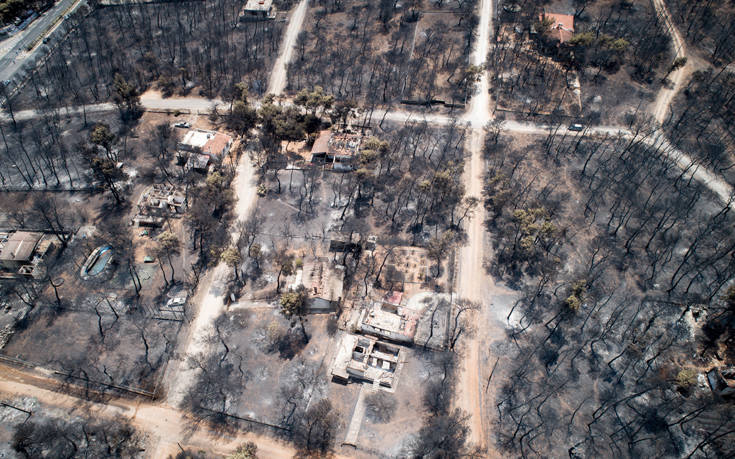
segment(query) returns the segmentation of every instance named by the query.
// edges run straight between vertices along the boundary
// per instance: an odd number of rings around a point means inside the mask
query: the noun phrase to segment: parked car
[[[191,127],[190,123],[181,121],[183,122],[178,122],[174,124],[174,127],[181,128],[189,128]]]
[[[578,131],[582,131],[584,130],[584,126],[582,124],[574,123],[575,124],[571,124],[568,128],[568,130],[578,132]]]

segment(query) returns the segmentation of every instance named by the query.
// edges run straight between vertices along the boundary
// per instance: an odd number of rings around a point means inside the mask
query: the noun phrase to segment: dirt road
[[[639,140],[643,143],[658,148],[681,170],[686,172],[685,177],[692,177],[705,186],[724,204],[728,204],[735,210],[735,203],[730,201],[735,192],[732,186],[723,179],[703,166],[700,165],[687,154],[669,143],[663,134],[659,133]],[[548,135],[550,126],[512,121],[504,121],[501,127],[502,131],[532,135]],[[588,136],[614,136],[621,135],[627,138],[632,138],[633,134],[628,128],[612,126],[597,126],[587,128],[583,135]],[[563,134],[562,130],[567,128],[562,127],[559,134]]]
[[[167,390],[167,401],[172,406],[179,406],[197,375],[197,369],[191,368],[187,361],[189,356],[205,353],[209,350],[209,338],[214,334],[214,322],[221,314],[225,308],[224,299],[226,283],[231,271],[224,263],[220,263],[203,278],[197,295],[191,303],[199,305],[188,334],[180,349],[179,358],[169,364],[170,371],[167,371],[166,379],[172,381]],[[246,220],[254,208],[257,198],[257,193],[254,168],[248,154],[243,154],[240,159],[232,185],[237,199],[234,209],[235,222]],[[282,47],[281,53],[274,66],[269,86],[274,94],[279,95],[285,87],[287,65],[290,61],[294,44],[302,25],[308,0],[302,0],[292,15]],[[152,106],[170,109],[179,108],[179,104],[186,104],[180,108],[208,110],[214,104],[222,104],[220,100],[193,99],[163,99],[155,93],[147,93],[141,99],[141,104],[148,108]],[[232,233],[233,240],[238,236]]]
[[[94,418],[117,419],[123,418],[129,420],[141,433],[148,434],[150,441],[145,456],[154,459],[161,459],[179,451],[177,443],[195,450],[204,449],[216,454],[227,455],[243,442],[252,441],[258,445],[259,457],[278,458],[292,458],[295,451],[289,444],[281,442],[269,437],[250,433],[232,432],[223,433],[212,430],[211,426],[191,419],[185,413],[165,405],[121,398],[108,399],[105,403],[93,402],[48,389],[58,386],[58,381],[51,379],[46,380],[40,375],[34,375],[0,364],[0,392],[2,398],[33,397],[44,405],[65,409],[69,412]]]
[[[197,112],[209,113],[213,106],[222,106],[226,103],[219,99],[207,99],[199,97],[170,97],[164,98],[160,92],[155,90],[149,90],[142,94],[140,100],[142,106],[147,110],[189,110]]]
[[[140,100],[141,106],[146,110],[180,110],[187,113],[190,111],[194,113],[209,113],[213,106],[225,106],[224,100],[216,99],[209,99],[198,97],[177,97],[163,98],[159,91],[149,90],[142,94]],[[85,111],[87,115],[113,112],[118,109],[116,105],[112,103],[102,103],[82,106],[75,106],[63,107],[58,110],[60,115],[80,115]],[[14,117],[18,121],[30,120],[42,117],[46,115],[44,112],[32,109],[28,110],[22,110],[14,113]],[[10,117],[5,113],[0,113],[0,118],[9,119]]]
[[[480,393],[480,379],[481,363],[479,346],[481,342],[485,342],[486,324],[482,319],[485,314],[483,313],[488,304],[487,298],[483,298],[483,290],[492,283],[492,279],[485,275],[482,261],[484,253],[483,230],[484,213],[481,204],[467,225],[468,243],[460,249],[457,292],[458,297],[478,302],[482,309],[476,313],[475,319],[480,325],[474,337],[466,342],[457,391],[457,405],[471,415],[469,440],[473,445],[486,446],[482,417],[483,417],[482,400]],[[483,163],[482,158],[482,146],[484,142],[483,130],[473,129],[470,135],[469,144],[472,155],[465,171],[465,181],[469,196],[481,196]]]
[[[694,70],[694,64],[689,58],[685,66],[673,72],[669,76],[669,80],[673,83],[671,87],[665,87],[660,90],[656,98],[652,112],[655,119],[660,123],[664,122],[670,106],[674,97],[680,90],[682,86],[689,76]],[[665,26],[671,38],[676,54],[676,58],[687,57],[686,45],[678,30],[675,26],[668,9],[665,4],[664,0],[653,0],[654,7],[659,16],[663,18]]]
[[[226,282],[232,271],[225,263],[220,263],[204,277],[191,303],[199,305],[186,337],[179,349],[179,357],[169,363],[168,370],[165,379],[171,382],[167,391],[167,402],[173,406],[179,406],[194,380],[197,374],[197,370],[190,367],[187,361],[189,356],[207,352],[209,339],[214,334],[214,322],[221,314],[225,308],[224,297],[226,290]],[[257,198],[254,168],[247,154],[243,154],[240,159],[232,186],[237,199],[234,209],[235,221],[246,220],[255,206]]]
[[[268,92],[277,96],[281,95],[286,88],[287,78],[287,67],[291,60],[296,41],[301,30],[307,9],[308,0],[301,0],[299,4],[292,14],[281,46],[280,54],[275,63],[271,76],[269,84]]]
[[[460,249],[457,292],[459,297],[478,302],[482,306],[475,319],[480,325],[474,337],[466,343],[458,383],[456,405],[470,414],[470,443],[482,447],[487,447],[485,431],[483,424],[483,401],[480,391],[480,374],[482,367],[480,344],[487,341],[486,310],[490,303],[484,294],[493,284],[492,279],[486,275],[482,264],[485,252],[484,241],[484,209],[481,204],[467,223],[468,243]],[[485,132],[484,127],[491,119],[489,96],[489,84],[487,71],[482,71],[477,93],[472,97],[467,115],[472,128],[468,141],[468,146],[471,157],[470,161],[465,165],[464,180],[468,196],[482,197],[483,151]],[[482,0],[481,4],[479,30],[471,58],[472,65],[484,66],[489,46],[492,15],[492,0]]]

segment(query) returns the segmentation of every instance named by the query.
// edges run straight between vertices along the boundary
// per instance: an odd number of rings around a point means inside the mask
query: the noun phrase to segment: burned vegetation
[[[497,344],[511,355],[503,369],[506,379],[496,394],[497,444],[509,454],[538,455],[567,450],[571,456],[608,455],[638,456],[654,452],[668,456],[705,455],[727,456],[732,454],[732,400],[707,380],[732,362],[732,327],[731,292],[726,286],[735,273],[733,258],[735,240],[730,202],[721,202],[685,171],[674,168],[650,133],[640,129],[632,138],[567,136],[552,130],[545,139],[518,145],[511,137],[490,138],[485,146],[488,157],[485,206],[488,212],[487,228],[493,235],[496,256],[490,270],[523,293],[508,315],[508,343]],[[551,169],[558,171],[553,178],[543,171]]]
[[[276,21],[260,21],[244,22],[239,19],[245,2],[238,0],[218,0],[213,2],[124,3],[118,6],[97,6],[90,10],[72,14],[70,32],[39,67],[29,70],[29,81],[11,101],[14,107],[47,108],[105,102],[116,98],[114,83],[117,74],[140,92],[146,89],[158,89],[164,96],[190,94],[213,97],[230,93],[234,84],[245,80],[254,94],[264,94],[270,70],[278,52],[283,24]]]
[[[659,17],[651,2],[575,1],[573,10],[554,3],[533,1],[519,2],[503,1],[499,8],[498,46],[492,47],[488,62],[491,73],[496,109],[517,116],[585,117],[595,122],[622,122],[624,114],[638,113],[646,108],[641,102],[653,98],[674,58],[664,21]]]
[[[735,6],[730,2],[694,2],[682,0],[672,0],[667,2],[675,22],[687,42],[692,44],[701,50],[703,57],[717,66],[728,66],[735,58],[735,10]]]
[[[15,451],[24,457],[142,457],[142,438],[128,422],[123,422],[107,420],[103,421],[96,421],[77,419],[43,419],[38,421],[30,420],[17,426],[12,439],[12,446]]]
[[[5,138],[10,151],[23,151],[7,180],[19,181],[18,189],[34,191],[4,192],[0,249],[3,301],[6,314],[1,325],[5,328],[2,343],[4,356],[54,371],[59,378],[92,394],[98,392],[155,397],[161,395],[163,373],[177,343],[179,332],[192,310],[188,300],[198,284],[200,275],[229,246],[228,226],[232,199],[229,188],[235,159],[227,160],[233,140],[228,135],[210,130],[218,125],[202,119],[194,129],[185,131],[170,124],[175,120],[167,115],[145,113],[136,121],[120,121],[118,115],[96,115],[86,118],[53,114],[35,122],[3,123],[10,132]]]
[[[359,1],[318,0],[312,7],[306,21],[306,29],[298,36],[293,63],[289,63],[289,87],[293,92],[319,84],[339,99],[363,102],[368,106],[385,106],[404,101],[415,105],[448,104],[464,104],[471,93],[471,89],[479,71],[466,65],[470,53],[473,36],[477,23],[475,0],[429,2]]]
[[[664,125],[665,132],[672,143],[695,158],[702,166],[724,176],[729,183],[735,183],[735,172],[733,168],[735,161],[733,154],[735,146],[735,132],[731,129],[735,120],[735,74],[724,68],[696,71],[681,92],[675,99],[671,113]]]

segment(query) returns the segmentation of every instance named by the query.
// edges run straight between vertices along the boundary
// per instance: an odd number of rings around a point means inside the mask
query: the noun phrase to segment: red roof
[[[540,15],[539,20],[550,19],[553,21],[550,28],[553,36],[557,37],[562,43],[570,39],[574,34],[574,16],[572,15],[549,13],[544,13]]]
[[[384,303],[386,303],[398,306],[401,304],[403,293],[398,291],[393,291],[389,293],[384,297]]]
[[[218,133],[208,140],[202,148],[202,152],[219,157],[225,153],[232,140],[230,136],[220,133]]]

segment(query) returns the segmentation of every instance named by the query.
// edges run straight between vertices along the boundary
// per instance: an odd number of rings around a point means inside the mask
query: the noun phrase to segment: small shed
[[[326,130],[321,132],[316,140],[313,145],[311,151],[311,163],[323,163],[327,161],[327,155],[329,151],[329,145],[332,135],[331,131]]]
[[[192,170],[206,174],[208,166],[210,162],[210,156],[205,154],[194,154],[190,155],[186,165],[187,170]]]

